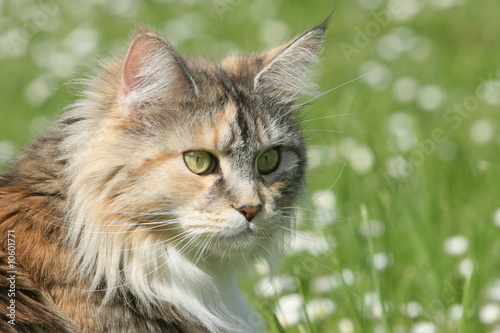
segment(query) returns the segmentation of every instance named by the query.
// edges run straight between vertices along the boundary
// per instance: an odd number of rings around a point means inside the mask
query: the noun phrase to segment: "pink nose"
[[[260,204],[256,206],[245,206],[235,207],[235,209],[243,215],[246,219],[249,222],[254,218],[257,213],[261,211],[262,207],[262,205]]]

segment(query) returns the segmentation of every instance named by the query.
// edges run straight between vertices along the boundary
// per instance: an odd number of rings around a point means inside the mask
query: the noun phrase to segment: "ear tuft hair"
[[[290,103],[314,90],[314,84],[307,80],[307,74],[310,63],[317,61],[317,53],[322,43],[331,15],[325,21],[286,44],[268,51],[264,54],[264,58],[271,58],[265,66],[254,78],[254,90],[261,92],[268,93],[279,102],[284,103]]]

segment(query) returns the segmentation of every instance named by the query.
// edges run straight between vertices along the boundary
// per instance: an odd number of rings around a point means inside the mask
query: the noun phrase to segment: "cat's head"
[[[296,201],[304,186],[306,159],[305,146],[296,121],[299,109],[295,102],[309,90],[306,74],[309,64],[315,60],[327,25],[326,21],[286,44],[267,51],[246,56],[231,56],[215,64],[207,60],[179,56],[168,42],[154,32],[142,31],[135,36],[124,59],[106,69],[105,73],[90,83],[86,100],[80,102],[61,122],[67,122],[72,138],[66,141],[66,149],[71,161],[68,175],[72,182],[71,192],[76,216],[82,211],[94,216],[93,226],[103,222],[113,230],[123,230],[124,237],[142,237],[147,233],[156,239],[165,239],[166,246],[176,245],[188,255],[207,253],[229,258],[248,253],[265,253],[283,242],[282,235],[291,229]],[[92,237],[81,234],[78,241],[92,241]],[[86,130],[82,130],[77,124],[86,122]]]

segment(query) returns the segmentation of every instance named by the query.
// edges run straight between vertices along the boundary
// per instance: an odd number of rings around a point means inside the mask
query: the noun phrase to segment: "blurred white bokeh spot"
[[[93,27],[89,24],[85,23],[73,29],[68,35],[64,42],[66,49],[78,58],[82,58],[93,53],[97,48],[99,44],[100,35],[98,30]]]
[[[443,244],[443,248],[446,253],[452,256],[459,256],[465,253],[469,246],[468,238],[462,235],[457,235],[455,236],[449,237],[444,240]]]
[[[416,318],[421,315],[423,309],[422,305],[419,302],[413,301],[408,303],[404,306],[404,313],[410,318]]]
[[[460,274],[461,275],[465,278],[470,278],[472,275],[474,271],[474,263],[471,258],[465,258],[461,260],[458,266],[458,270]]]
[[[374,254],[372,259],[375,270],[382,271],[384,270],[391,264],[392,254],[391,255],[391,259],[387,253],[380,252],[382,253],[378,253]]]
[[[269,47],[276,46],[280,44],[289,37],[290,33],[290,29],[288,25],[282,21],[276,20],[267,20],[260,26],[259,36],[262,43]]]
[[[361,174],[365,174],[372,170],[375,158],[372,149],[367,146],[357,146],[351,153],[349,161],[352,168],[356,173]]]
[[[332,274],[330,275],[320,276],[316,278],[313,279],[311,283],[311,288],[315,293],[320,294],[325,294],[330,292],[333,290],[342,286],[342,282],[340,277],[337,275]]]
[[[397,35],[393,34],[387,34],[379,38],[377,45],[377,52],[381,58],[387,61],[393,61],[399,58],[400,54],[405,50],[403,44]]]
[[[440,86],[434,85],[427,85],[418,89],[416,97],[416,101],[418,105],[422,110],[427,111],[432,111],[438,109],[443,104],[446,99],[446,95],[444,91]]]
[[[265,277],[261,278],[255,287],[255,290],[257,294],[263,297],[271,297],[282,294],[296,291],[298,287],[297,282],[295,277],[288,275],[279,275],[273,278],[269,277]]]
[[[384,90],[388,88],[392,80],[392,73],[387,67],[376,61],[367,61],[360,66],[359,73],[361,75],[368,74],[362,78],[362,81],[373,89],[379,91]]]
[[[496,322],[500,320],[500,305],[496,303],[488,303],[484,305],[479,309],[479,315],[480,321],[484,324],[491,324]]]
[[[303,304],[303,300],[302,295],[296,293],[281,297],[278,301],[276,309],[276,315],[280,325],[286,328],[293,326],[300,322],[303,317],[303,309],[302,311]]]
[[[342,318],[338,323],[338,329],[340,333],[354,333],[355,329],[355,327],[353,323],[350,319],[346,318]]]
[[[343,269],[342,272],[342,277],[344,282],[347,286],[351,286],[355,281],[355,277],[353,272],[349,269]]]
[[[494,212],[492,216],[493,222],[497,227],[500,227],[500,208],[498,209]]]
[[[422,6],[419,1],[415,0],[407,0],[403,1],[397,0],[389,0],[387,7],[390,8],[397,8],[392,11],[393,17],[395,20],[400,22],[409,21],[417,14],[420,12]]]
[[[309,318],[313,321],[326,318],[334,313],[336,309],[335,303],[331,300],[327,298],[317,298],[307,302],[306,306],[306,310]]]
[[[394,82],[393,89],[393,94],[396,99],[401,102],[409,102],[413,100],[419,87],[419,83],[417,79],[413,77],[409,76],[406,76],[399,78]]]
[[[411,329],[411,333],[436,333],[437,331],[437,329],[436,324],[435,324],[431,322],[420,322],[413,325],[412,325]]]
[[[56,86],[56,81],[53,76],[46,74],[41,75],[29,83],[26,87],[24,93],[27,102],[35,106],[38,106],[42,104],[55,92]]]
[[[393,178],[403,178],[408,176],[410,171],[410,167],[407,161],[401,156],[396,156],[389,158],[386,162],[386,170],[389,176]]]
[[[461,320],[463,313],[463,306],[460,304],[454,304],[450,306],[448,311],[449,315],[449,317],[456,321]]]
[[[470,130],[470,136],[472,141],[478,145],[482,145],[486,144],[492,140],[494,135],[496,124],[493,119],[483,118],[477,120],[471,125]]]

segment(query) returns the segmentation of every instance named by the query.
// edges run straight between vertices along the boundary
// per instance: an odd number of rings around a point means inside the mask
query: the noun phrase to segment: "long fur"
[[[86,81],[82,99],[70,106],[49,133],[39,139],[13,163],[11,173],[0,176],[0,231],[16,230],[20,245],[18,249],[19,295],[30,294],[31,301],[20,301],[19,316],[23,321],[20,331],[34,331],[48,329],[89,332],[123,331],[182,332],[255,332],[262,330],[262,319],[244,300],[236,284],[236,274],[252,261],[267,260],[274,268],[292,227],[293,206],[304,185],[305,153],[303,140],[295,122],[294,101],[303,94],[303,77],[309,63],[314,61],[326,28],[326,21],[287,44],[269,51],[244,57],[230,57],[216,64],[206,60],[179,57],[164,38],[150,31],[137,33],[125,58],[108,62],[101,72]],[[216,154],[222,171],[206,176],[193,175],[182,162],[182,152],[201,148]],[[272,174],[255,176],[255,156],[272,147],[280,150],[281,164]],[[251,206],[260,205],[262,209],[251,222],[236,209],[243,203]],[[4,261],[7,246],[4,240],[0,254],[0,273],[5,276]],[[8,302],[3,288],[0,301]]]

